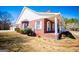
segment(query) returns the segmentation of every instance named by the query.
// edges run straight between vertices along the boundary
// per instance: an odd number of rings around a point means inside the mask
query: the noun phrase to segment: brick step
[[[44,36],[45,37],[49,39],[55,39],[55,34],[53,33],[45,33]]]

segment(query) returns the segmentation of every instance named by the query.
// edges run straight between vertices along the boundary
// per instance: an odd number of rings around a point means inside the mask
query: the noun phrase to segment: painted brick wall
[[[42,28],[40,29],[35,29],[35,21],[37,20],[33,20],[29,22],[29,26],[36,34],[36,36],[40,37],[39,36],[44,38],[47,39],[54,39],[59,36],[54,34],[56,33],[52,32],[47,33],[49,32],[45,32],[47,28],[46,23],[46,22],[50,20],[46,20],[42,19],[40,20],[42,23]],[[52,23],[52,22],[51,21],[51,23]],[[53,29],[52,28],[52,30],[53,30]]]
[[[33,20],[29,22],[30,24],[29,25],[30,29],[31,27],[32,29],[36,34],[36,36],[40,36],[43,37],[44,33],[44,20],[40,20],[42,23],[42,28],[40,29],[35,29],[35,21],[37,20]]]

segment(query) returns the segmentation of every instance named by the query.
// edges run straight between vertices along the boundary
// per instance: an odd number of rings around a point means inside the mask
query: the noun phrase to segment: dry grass
[[[74,39],[67,38],[60,40],[50,39],[52,40],[46,40],[42,38],[34,37],[30,37],[26,35],[24,35],[14,32],[0,32],[0,49],[6,49],[8,51],[21,52],[30,52],[28,51],[32,52],[30,51],[34,52],[38,52],[36,51],[41,52],[51,52],[51,51],[55,52],[59,51],[58,52],[64,51],[62,52],[67,52],[65,51],[69,52],[67,51],[71,52],[75,52],[79,51],[79,41],[77,38],[76,40]]]

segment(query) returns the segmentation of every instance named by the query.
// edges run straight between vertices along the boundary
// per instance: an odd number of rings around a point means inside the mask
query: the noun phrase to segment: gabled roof
[[[53,16],[61,14],[59,13],[46,12],[37,12],[27,7],[24,7],[20,15],[17,20],[16,24],[22,23],[20,22],[23,21],[27,21],[25,20],[29,21],[38,19],[43,18],[47,18]]]

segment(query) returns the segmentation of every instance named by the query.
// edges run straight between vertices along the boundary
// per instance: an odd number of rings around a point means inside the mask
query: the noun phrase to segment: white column
[[[55,17],[54,21],[55,19],[55,34],[58,34],[58,27],[57,22],[57,18]]]

